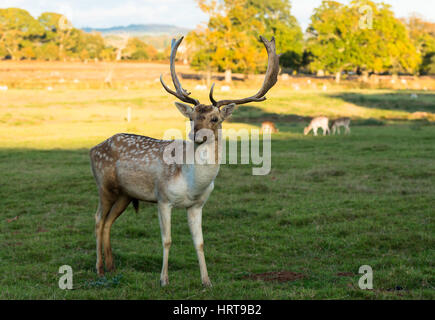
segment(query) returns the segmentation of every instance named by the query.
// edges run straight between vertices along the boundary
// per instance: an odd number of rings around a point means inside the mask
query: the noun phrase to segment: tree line
[[[280,59],[281,67],[290,72],[323,73],[335,74],[338,80],[343,73],[353,73],[367,76],[372,73],[383,74],[435,74],[435,24],[414,15],[406,19],[397,18],[389,5],[368,0],[353,0],[347,5],[334,1],[324,1],[314,9],[308,29],[304,33],[297,20],[291,13],[291,2],[287,0],[197,0],[198,6],[210,17],[208,22],[192,31],[186,37],[186,50],[182,58],[188,61],[194,69],[204,71],[209,74],[214,71],[225,72],[228,77],[234,72],[248,74],[264,72],[267,64],[266,53],[258,39],[260,35],[276,38],[277,51],[282,54]],[[0,9],[0,59],[70,60],[167,60],[170,52],[170,47],[161,52],[138,38],[119,39],[117,43],[108,41],[98,33],[87,33],[74,27],[63,15],[56,13],[42,13],[36,20],[24,9]]]
[[[76,28],[61,14],[49,12],[43,13],[36,19],[25,10],[16,8],[0,9],[0,59],[23,60],[43,60],[52,61],[56,60],[67,61],[79,60],[84,61],[97,59],[106,61],[115,60],[166,60],[168,52],[159,52],[151,45],[137,38],[118,39],[116,45],[104,39],[100,33],[88,33]]]
[[[328,73],[335,74],[338,80],[343,72],[363,75],[388,73],[393,74],[403,73],[410,74],[435,74],[435,24],[428,22],[417,16],[404,19],[397,18],[389,5],[368,0],[353,0],[347,5],[334,1],[323,1],[313,12],[310,23],[304,34],[296,19],[291,13],[291,2],[287,0],[197,0],[200,8],[209,15],[209,22],[204,26],[200,27],[188,34],[187,39],[192,47],[191,66],[199,70],[215,70],[228,73],[239,72],[247,74],[254,72],[263,72],[266,66],[266,57],[258,39],[260,35],[276,38],[277,52],[283,53],[280,59],[281,66],[291,72]]]

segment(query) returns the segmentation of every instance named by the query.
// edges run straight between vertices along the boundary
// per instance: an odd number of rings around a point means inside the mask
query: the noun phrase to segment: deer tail
[[[140,212],[139,211],[139,201],[137,199],[133,199],[132,201],[133,205],[134,208],[136,213]]]

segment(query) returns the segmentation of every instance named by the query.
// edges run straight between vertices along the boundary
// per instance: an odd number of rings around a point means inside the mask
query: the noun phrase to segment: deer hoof
[[[115,266],[113,264],[108,266],[107,265],[106,270],[109,272],[114,272],[115,270]]]
[[[212,283],[211,282],[208,278],[203,280],[202,281],[203,286],[208,287],[206,288],[210,288],[212,287]]]
[[[169,283],[168,277],[163,277],[165,278],[161,278],[160,281],[160,285],[163,287],[167,286]]]
[[[105,273],[104,270],[103,266],[97,266],[97,273],[99,277],[104,276]]]

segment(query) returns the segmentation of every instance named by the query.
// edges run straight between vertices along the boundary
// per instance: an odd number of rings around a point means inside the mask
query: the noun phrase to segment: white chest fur
[[[174,206],[185,207],[189,207],[196,203],[206,201],[214,186],[214,181],[219,171],[220,166],[219,163],[213,163],[212,159],[209,159],[211,164],[184,164],[181,169],[181,173],[173,179],[167,189],[168,193],[169,199]],[[207,154],[214,158],[214,153],[208,152],[204,153]],[[212,148],[204,145],[200,148],[205,149]]]

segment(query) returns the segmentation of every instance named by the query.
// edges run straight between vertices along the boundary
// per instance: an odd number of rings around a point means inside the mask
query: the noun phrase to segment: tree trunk
[[[207,68],[206,73],[206,84],[208,88],[211,86],[211,68]]]
[[[335,76],[335,80],[337,84],[340,83],[341,75],[341,71],[338,71]]]
[[[366,83],[369,81],[369,75],[368,71],[363,71],[362,74],[362,80],[365,84]]]
[[[227,83],[231,83],[232,81],[232,73],[231,69],[227,69],[225,72],[225,82]]]

